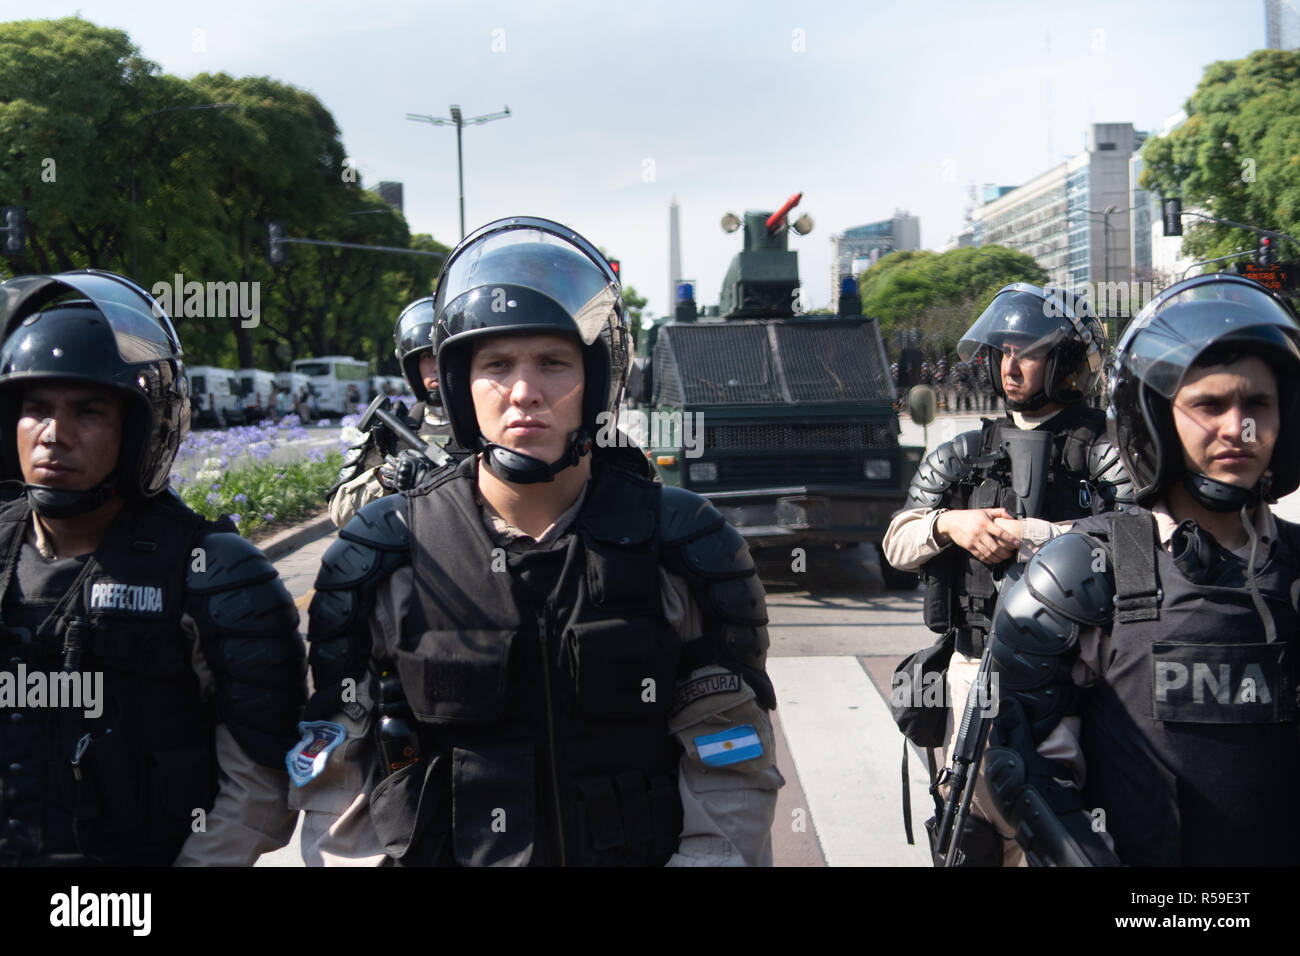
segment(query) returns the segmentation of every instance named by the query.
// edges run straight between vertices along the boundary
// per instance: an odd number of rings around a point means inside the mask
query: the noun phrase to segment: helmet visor
[[[1003,288],[958,343],[958,354],[964,360],[969,360],[985,345],[1002,352],[1012,345],[1020,352],[1045,354],[1068,334],[1071,324],[1066,317],[1066,307],[1059,296],[1044,297],[1044,291],[1026,283],[1018,283]]]
[[[402,314],[399,318],[395,332],[397,355],[400,360],[418,350],[433,347],[434,314],[431,297],[412,304]]]
[[[107,321],[114,337],[120,358],[124,363],[135,364],[177,358],[182,354],[179,339],[169,318],[155,300],[133,283],[120,277],[90,272],[78,272],[49,277],[41,276],[19,283],[0,301],[6,333],[11,335],[35,320],[35,316],[55,298],[59,298],[58,306],[68,304],[66,292],[71,289],[90,301]]]
[[[1294,357],[1300,328],[1279,301],[1252,282],[1215,276],[1197,277],[1170,294],[1162,294],[1151,302],[1136,316],[1121,341],[1116,358],[1116,366],[1168,400],[1173,398],[1190,366],[1201,352],[1221,341],[1229,340],[1273,342],[1280,346],[1289,341]]]
[[[440,315],[445,307],[469,291],[485,298],[492,313],[502,316],[498,327],[523,328],[536,325],[539,331],[554,324],[549,317],[519,314],[508,287],[532,289],[557,303],[573,320],[583,344],[592,345],[606,329],[619,298],[618,286],[607,269],[593,268],[593,256],[578,244],[548,230],[527,225],[527,220],[519,220],[520,225],[505,227],[468,244],[448,265],[438,284],[436,307]],[[473,329],[453,327],[457,320],[487,314],[487,308],[454,310],[448,317],[447,334],[454,335]]]

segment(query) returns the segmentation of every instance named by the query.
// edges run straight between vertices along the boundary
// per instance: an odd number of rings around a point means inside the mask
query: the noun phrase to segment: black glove
[[[424,454],[411,449],[405,449],[398,454],[388,456],[378,470],[378,479],[383,486],[393,491],[403,491],[412,489],[418,486],[425,476],[436,467]]]

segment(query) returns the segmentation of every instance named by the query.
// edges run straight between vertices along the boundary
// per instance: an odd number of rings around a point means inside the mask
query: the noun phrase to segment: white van
[[[276,385],[274,373],[256,369],[241,369],[238,374],[239,393],[246,418],[250,423],[274,416],[275,398]]]
[[[365,408],[368,383],[368,364],[348,356],[326,356],[298,360],[292,362],[292,372],[306,375],[315,393],[320,414],[339,415],[355,413],[358,405]]]
[[[208,366],[192,366],[185,369],[190,382],[191,410],[191,421],[197,427],[223,427],[233,424],[242,424],[244,420],[236,374],[233,370]]]

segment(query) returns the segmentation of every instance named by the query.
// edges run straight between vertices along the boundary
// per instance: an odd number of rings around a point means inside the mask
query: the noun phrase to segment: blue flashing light
[[[677,292],[678,302],[693,301],[693,286],[689,283],[683,283],[678,286]]]
[[[841,279],[840,290],[840,295],[852,295],[857,293],[858,289],[856,280],[853,276],[845,276]]]

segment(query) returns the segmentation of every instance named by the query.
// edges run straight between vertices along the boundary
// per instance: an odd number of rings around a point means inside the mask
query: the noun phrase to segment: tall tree
[[[348,169],[338,127],[328,109],[311,94],[272,78],[203,74],[188,80],[160,73],[119,30],[106,29],[78,18],[0,24],[0,203],[24,204],[29,212],[26,254],[5,264],[16,272],[55,272],[90,266],[130,275],[151,291],[159,282],[174,290],[174,278],[258,292],[258,322],[240,314],[191,314],[188,296],[171,298],[172,311],[191,364],[279,368],[295,357],[341,351],[374,359],[378,371],[393,370],[391,326],[403,304],[431,291],[440,259],[299,245],[287,246],[285,265],[273,271],[266,260],[266,222],[279,218],[289,236],[447,251],[426,235],[413,243],[403,216],[362,188],[355,170]]]
[[[1295,235],[1300,227],[1300,51],[1260,50],[1241,60],[1216,62],[1207,67],[1199,85],[1184,107],[1189,119],[1165,137],[1150,138],[1143,147],[1142,185],[1166,197],[1181,196],[1184,208],[1200,207],[1213,216]],[[1186,218],[1184,248],[1196,256],[1208,258],[1255,247],[1259,238],[1246,230]],[[1300,258],[1300,249],[1294,249],[1286,258]]]
[[[864,315],[877,318],[887,344],[898,329],[921,328],[925,350],[944,355],[953,353],[962,334],[1004,285],[1019,281],[1043,284],[1048,276],[1031,256],[1005,247],[993,245],[976,248],[960,248],[941,253],[906,251],[888,254],[858,277]]]

